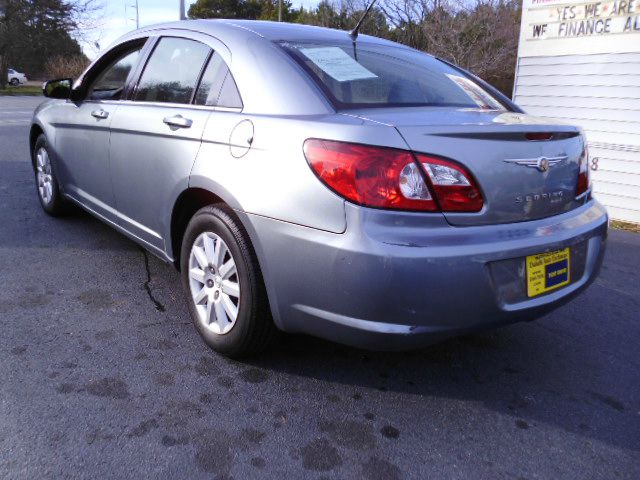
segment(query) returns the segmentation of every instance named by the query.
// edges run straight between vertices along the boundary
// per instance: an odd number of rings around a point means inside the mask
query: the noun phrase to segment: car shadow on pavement
[[[559,339],[564,334],[547,319],[541,319],[537,322],[517,324],[495,330],[461,336],[418,350],[403,352],[373,352],[347,347],[300,335],[286,335],[270,353],[248,363],[266,370],[327,382],[326,402],[339,402],[330,385],[352,386],[351,400],[372,396],[392,407],[397,402],[405,402],[412,396],[422,397],[420,401],[432,399],[480,403],[490,412],[512,416],[516,428],[525,430],[544,424],[613,445],[638,451],[640,446],[633,438],[639,432],[629,427],[629,422],[637,423],[633,412],[619,400],[599,390],[592,367],[598,364],[598,352],[579,348],[567,350],[567,342]],[[463,407],[460,412],[469,411]]]

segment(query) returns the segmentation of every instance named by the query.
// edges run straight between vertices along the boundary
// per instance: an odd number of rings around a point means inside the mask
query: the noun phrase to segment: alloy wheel
[[[195,240],[191,249],[189,260],[189,282],[190,290],[200,321],[204,327],[213,332],[222,335],[228,333],[237,321],[241,288],[235,261],[227,245],[221,237],[212,232],[203,232]]]
[[[49,205],[53,198],[53,180],[51,164],[49,156],[45,148],[39,148],[36,154],[36,161],[37,177],[38,191],[41,199],[45,205]]]

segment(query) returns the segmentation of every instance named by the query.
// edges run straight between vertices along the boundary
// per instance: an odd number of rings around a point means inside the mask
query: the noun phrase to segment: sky
[[[135,0],[103,0],[104,7],[99,11],[99,18],[96,18],[90,30],[84,32],[81,42],[85,54],[92,60],[100,50],[104,50],[120,36],[136,28],[135,16]],[[140,27],[158,23],[179,20],[179,0],[138,0]],[[317,4],[319,0],[292,0],[294,7],[304,6],[308,8]],[[186,10],[196,0],[185,0]],[[94,44],[99,43],[100,49]]]

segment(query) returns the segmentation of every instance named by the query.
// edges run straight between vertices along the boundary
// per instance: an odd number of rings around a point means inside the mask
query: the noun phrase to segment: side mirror
[[[49,98],[60,99],[69,99],[71,95],[72,89],[72,79],[66,78],[68,79],[60,79],[50,80],[44,83],[42,88],[44,96]]]

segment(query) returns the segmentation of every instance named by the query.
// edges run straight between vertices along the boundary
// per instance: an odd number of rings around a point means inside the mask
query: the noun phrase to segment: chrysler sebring
[[[279,331],[304,333],[365,348],[396,349],[419,346],[459,333],[538,317],[584,290],[597,274],[604,252],[608,221],[604,208],[591,196],[586,139],[579,128],[526,114],[499,91],[456,65],[398,44],[373,37],[317,27],[256,21],[198,20],[147,27],[125,35],[94,61],[78,79],[54,79],[43,86],[47,100],[35,112],[29,136],[38,197],[45,212],[59,216],[73,202],[179,269],[192,320],[206,343],[222,354],[240,356],[261,351]]]

